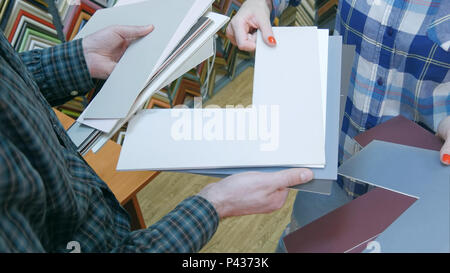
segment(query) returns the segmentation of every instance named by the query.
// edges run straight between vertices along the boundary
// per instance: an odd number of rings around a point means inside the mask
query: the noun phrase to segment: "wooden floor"
[[[275,250],[278,240],[286,225],[289,223],[290,215],[296,192],[291,191],[284,207],[277,211],[270,214],[263,214],[229,218],[221,220],[218,230],[211,240],[200,252],[224,253],[271,252]],[[197,193],[207,184],[216,182],[220,179],[197,175],[166,172],[162,172],[142,190],[137,195],[147,225],[151,225],[156,222],[173,209],[180,202],[186,198]],[[214,104],[223,107],[227,105],[242,105],[246,106],[251,104],[252,90],[253,68],[248,68],[204,105],[204,106]]]

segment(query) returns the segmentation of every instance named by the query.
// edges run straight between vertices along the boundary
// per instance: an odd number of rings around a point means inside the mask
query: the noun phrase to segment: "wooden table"
[[[131,230],[141,229],[146,227],[138,201],[136,195],[140,190],[159,174],[159,172],[151,171],[143,171],[121,172],[116,171],[116,167],[120,152],[121,146],[113,141],[108,141],[103,148],[99,150],[95,155],[91,150],[83,157],[86,161],[96,172],[99,176],[110,188],[119,202],[129,213],[131,220]],[[66,130],[73,124],[74,120],[68,116],[55,109],[54,110],[57,116]]]

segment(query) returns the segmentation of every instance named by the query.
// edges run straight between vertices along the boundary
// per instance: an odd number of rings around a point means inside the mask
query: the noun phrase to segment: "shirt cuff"
[[[217,229],[219,222],[219,216],[211,203],[202,197],[197,195],[188,198],[182,202],[173,210],[159,221],[147,229],[132,232],[113,252],[142,252],[189,253],[198,252],[212,237]]]
[[[22,59],[30,72],[32,73],[41,91],[46,98],[52,105],[56,105],[58,101],[63,102],[71,99],[76,96],[85,94],[94,87],[84,56],[81,39],[76,40],[41,50],[33,50],[21,55]]]

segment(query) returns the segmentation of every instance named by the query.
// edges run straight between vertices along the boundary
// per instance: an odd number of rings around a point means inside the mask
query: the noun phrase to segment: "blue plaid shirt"
[[[346,160],[358,150],[358,146],[354,140],[355,136],[391,118],[400,114],[423,125],[436,132],[440,121],[450,114],[450,52],[450,2],[446,0],[340,0],[336,19],[335,34],[342,35],[344,43],[356,45],[356,53],[353,66],[340,139],[339,154],[339,162]],[[367,184],[356,183],[345,180],[338,181],[350,195],[357,197],[367,191]],[[287,0],[273,0],[273,4],[275,16],[279,15],[288,4],[297,1]]]
[[[44,50],[35,50],[17,55],[2,33],[0,34],[0,252],[66,252],[72,249],[67,243],[74,241],[79,244],[81,252],[196,252],[212,237],[218,225],[219,219],[214,207],[206,200],[198,196],[193,196],[183,201],[171,212],[146,230],[130,231],[129,217],[107,186],[88,165],[79,154],[51,109],[51,105],[57,105],[72,98],[74,90],[89,91],[93,86],[84,58],[81,40],[77,40]]]

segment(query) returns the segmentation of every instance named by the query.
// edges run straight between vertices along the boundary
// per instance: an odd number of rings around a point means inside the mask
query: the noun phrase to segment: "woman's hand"
[[[442,163],[446,165],[450,165],[450,116],[445,117],[440,123],[438,127],[438,134],[445,142],[440,152],[440,156]]]
[[[272,4],[271,0],[248,0],[243,3],[238,12],[232,19],[226,30],[226,34],[228,38],[233,44],[237,45],[239,49],[247,51],[254,51],[256,48],[256,35],[255,30],[258,29],[262,32],[262,36],[265,42],[270,46],[275,46],[276,44],[270,21],[270,15]]]
[[[154,27],[151,25],[149,26],[111,26],[85,37],[82,42],[84,55],[90,74],[92,78],[105,79],[111,74],[115,66],[120,59],[131,42],[148,34],[153,31]]]

